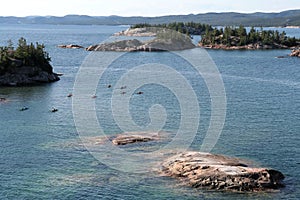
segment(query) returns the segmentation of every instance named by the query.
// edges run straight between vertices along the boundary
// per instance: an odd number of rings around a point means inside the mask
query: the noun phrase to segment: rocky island
[[[163,175],[177,178],[189,185],[196,188],[204,188],[214,190],[240,191],[243,192],[254,192],[278,189],[284,186],[282,182],[284,175],[280,172],[273,169],[264,168],[250,167],[241,160],[220,155],[216,155],[208,153],[196,152],[185,152],[171,157],[165,160],[162,165],[162,169]]]
[[[258,30],[252,27],[248,33],[245,27],[241,26],[237,28],[230,27],[220,28],[213,28],[209,30],[207,29],[203,35],[201,40],[198,45],[201,47],[213,49],[220,49],[233,50],[246,49],[250,50],[259,49],[291,49],[300,46],[300,39],[293,37],[288,37],[284,31],[280,33],[279,31],[267,30],[267,31],[262,29]]]
[[[105,43],[97,45],[93,45],[85,49],[88,51],[113,51],[124,52],[145,51],[149,52],[156,51],[175,51],[195,48],[195,46],[187,35],[182,34],[172,30],[155,28],[154,27],[145,28],[141,29],[140,28],[129,30],[122,33],[117,34],[125,34],[131,36],[133,35],[138,36],[143,36],[147,35],[156,36],[155,38],[144,42],[136,39],[122,40],[109,43]]]
[[[36,43],[36,46],[32,43],[28,45],[24,38],[20,38],[18,46],[16,49],[13,46],[11,41],[9,41],[8,46],[0,47],[0,86],[14,86],[33,85],[43,83],[48,83],[60,80],[59,79],[59,75],[53,72],[53,69],[50,63],[51,60],[47,52],[44,51],[44,45]]]

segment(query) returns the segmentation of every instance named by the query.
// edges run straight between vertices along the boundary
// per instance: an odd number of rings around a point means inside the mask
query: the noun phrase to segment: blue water
[[[241,194],[226,192],[214,192],[189,188],[181,185],[176,179],[158,177],[155,172],[144,174],[127,173],[113,169],[94,158],[81,143],[75,125],[72,110],[72,98],[66,96],[73,91],[75,78],[84,60],[88,58],[89,53],[81,49],[59,49],[56,45],[73,43],[85,46],[99,43],[111,36],[112,33],[122,30],[127,27],[113,26],[76,26],[44,25],[0,25],[0,44],[4,46],[9,38],[16,44],[21,35],[31,42],[39,41],[44,44],[52,59],[52,64],[55,71],[64,74],[59,82],[33,87],[10,88],[4,87],[0,88],[0,96],[9,100],[0,104],[0,199],[175,199],[300,199],[300,193],[300,134],[300,59],[287,57],[279,59],[275,57],[288,55],[290,50],[252,51],[235,51],[207,50],[221,74],[225,87],[227,102],[226,119],[222,133],[212,152],[251,160],[257,165],[274,168],[282,172],[286,177],[286,187],[276,193],[248,194]],[[204,81],[195,76],[195,70],[184,61],[170,53],[139,53],[127,54],[119,62],[115,62],[105,74],[104,79],[98,83],[97,96],[95,100],[97,116],[106,134],[111,135],[122,131],[115,123],[110,106],[111,91],[105,86],[109,84],[115,84],[124,70],[137,65],[160,62],[173,67],[188,79],[198,97],[201,113],[199,129],[190,149],[199,150],[208,127],[211,109],[209,93]],[[134,94],[131,99],[131,108],[132,117],[139,126],[146,126],[150,121],[148,110],[154,104],[162,104],[168,115],[163,129],[174,133],[180,122],[180,105],[175,95],[167,88],[154,84],[138,88],[145,93],[139,96]],[[284,29],[289,34],[299,37],[300,29]],[[48,112],[53,105],[60,110],[55,113]],[[30,109],[22,112],[18,109],[25,105]]]

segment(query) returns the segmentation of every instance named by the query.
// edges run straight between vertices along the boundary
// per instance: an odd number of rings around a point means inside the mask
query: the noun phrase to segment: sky
[[[300,0],[250,0],[246,1],[242,0],[5,0],[5,3],[2,2],[0,9],[0,16],[33,16],[37,15],[42,16],[46,16],[50,15],[55,16],[62,16],[70,14],[75,14],[95,16],[108,16],[112,15],[127,16],[157,16],[181,14],[195,14],[211,12],[240,12],[244,13],[263,12],[276,12],[294,9],[300,9]]]

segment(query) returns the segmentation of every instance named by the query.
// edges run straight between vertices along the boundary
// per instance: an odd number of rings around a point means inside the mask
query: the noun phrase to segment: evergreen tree
[[[32,42],[29,46],[25,38],[20,38],[18,42],[18,46],[14,51],[14,48],[11,40],[9,40],[8,45],[4,47],[0,47],[0,73],[3,73],[11,67],[16,67],[16,65],[20,65],[39,68],[50,73],[52,73],[52,68],[50,64],[51,58],[50,58],[48,53],[44,50],[45,46],[42,44],[36,43],[36,45],[35,46]]]

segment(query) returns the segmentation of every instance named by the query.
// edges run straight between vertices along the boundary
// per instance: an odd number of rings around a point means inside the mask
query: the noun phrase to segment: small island
[[[261,27],[259,31],[253,27],[252,27],[248,33],[244,26],[234,27],[228,27],[223,28],[219,28],[207,29],[203,35],[202,33],[202,38],[198,45],[201,47],[215,49],[250,49],[248,50],[257,49],[292,49],[300,46],[300,39],[296,39],[295,37],[291,37],[287,36],[285,32],[280,32],[276,30],[264,30]]]
[[[195,46],[192,42],[190,37],[186,35],[170,29],[153,27],[147,27],[145,28],[131,28],[123,32],[118,33],[114,35],[137,36],[155,36],[155,38],[146,41],[142,41],[135,39],[123,40],[89,46],[86,50],[89,51],[108,51],[127,52],[146,51],[146,52],[169,51],[176,51],[190,49],[195,48]]]
[[[44,50],[45,46],[42,44],[36,43],[35,45],[32,43],[27,45],[26,39],[20,38],[18,42],[18,47],[14,48],[11,40],[8,41],[8,45],[0,48],[0,86],[15,86],[34,85],[42,83],[47,83],[54,82],[60,80],[59,75],[53,72],[53,68],[50,64],[51,59],[48,53]]]
[[[187,151],[168,158],[163,162],[162,167],[163,175],[177,178],[182,181],[182,182],[195,188],[205,188],[211,190],[228,191],[251,192],[274,191],[284,187],[283,181],[285,177],[282,173],[274,169],[249,166],[242,160],[221,155],[199,152]]]

